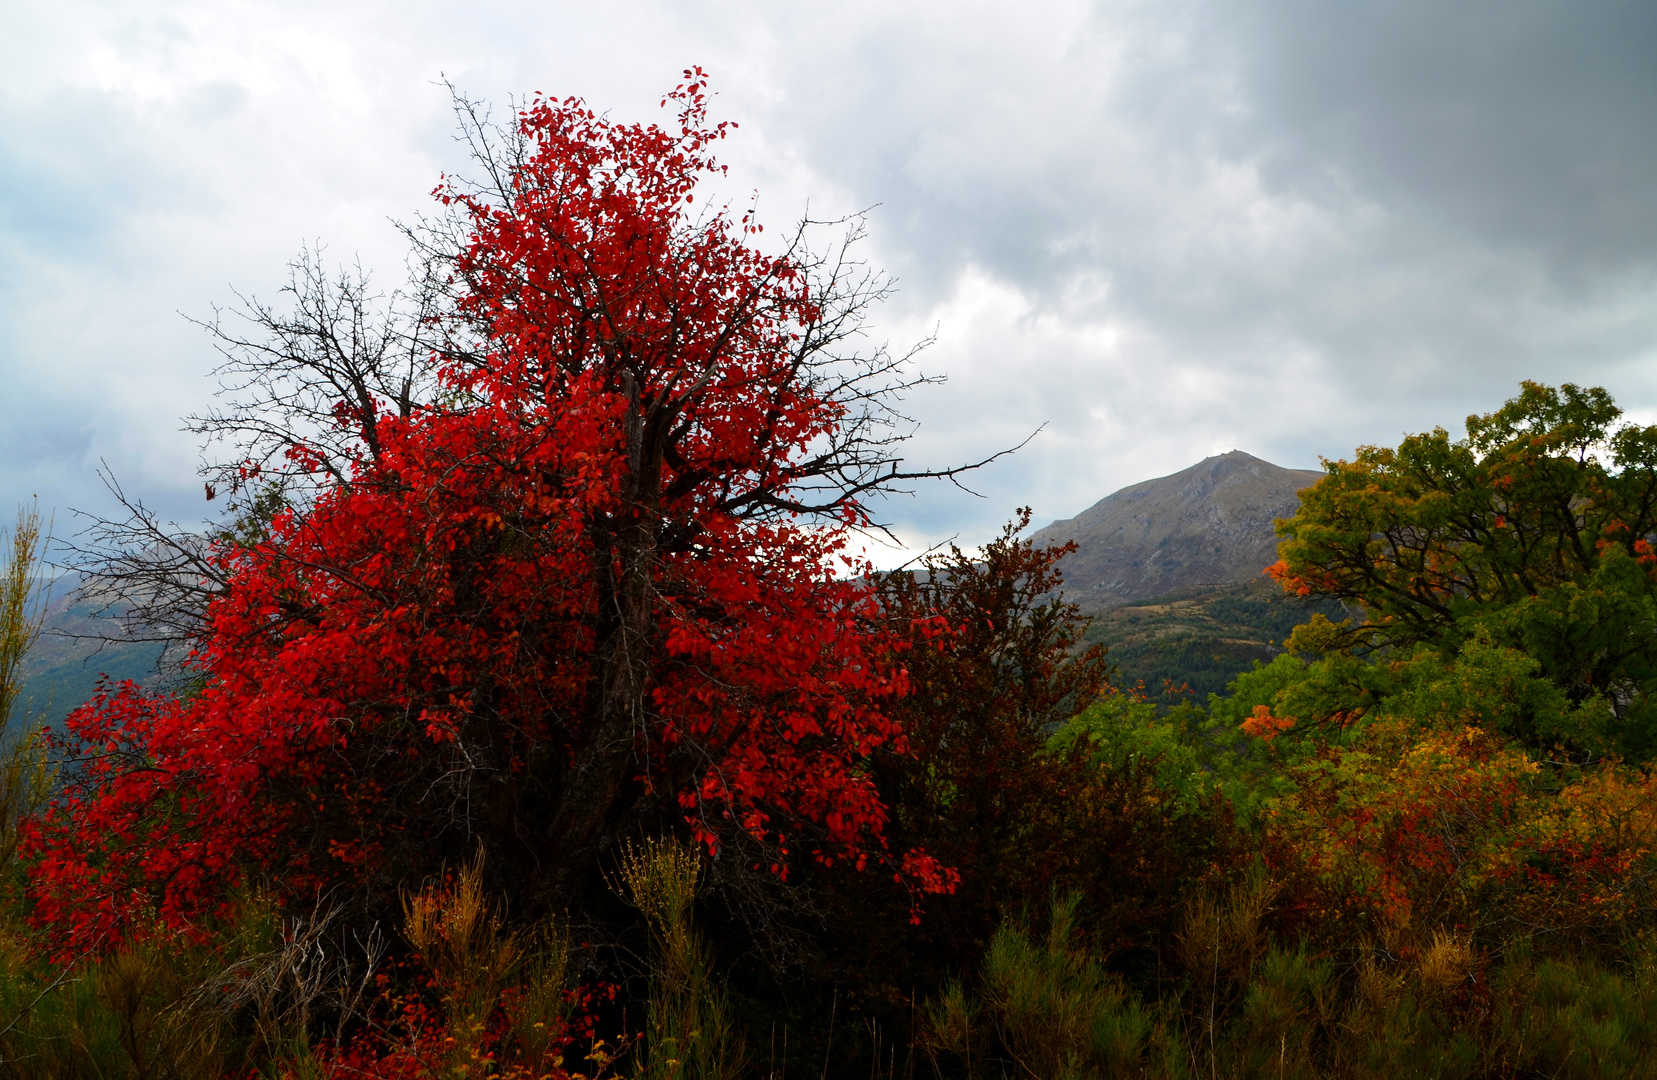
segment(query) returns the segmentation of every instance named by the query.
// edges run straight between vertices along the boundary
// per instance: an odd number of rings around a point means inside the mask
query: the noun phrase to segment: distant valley
[[[24,690],[20,712],[28,725],[53,724],[92,695],[101,676],[116,682],[127,680],[143,682],[154,677],[161,646],[148,643],[103,643],[94,639],[98,632],[108,632],[114,625],[103,613],[103,602],[76,596],[74,577],[60,577],[48,592],[44,631],[24,662]]]

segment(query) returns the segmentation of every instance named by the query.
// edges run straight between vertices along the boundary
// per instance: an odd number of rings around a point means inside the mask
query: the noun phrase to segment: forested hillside
[[[1265,569],[1277,559],[1274,521],[1295,514],[1301,491],[1322,479],[1322,472],[1284,469],[1240,451],[1214,456],[1178,473],[1129,486],[1105,498],[1077,517],[1052,523],[1031,537],[1038,546],[1073,542],[1076,548],[1064,559],[1065,595],[1094,620],[1085,638],[1109,647],[1122,687],[1137,687],[1164,706],[1222,691],[1232,679],[1280,653],[1288,632],[1316,611],[1338,619],[1345,616],[1339,606],[1287,595],[1267,578]]]
[[[1259,663],[1267,663],[1283,652],[1284,643],[1294,628],[1318,613],[1338,621],[1349,614],[1338,602],[1291,596],[1265,577],[1247,584],[1190,588],[1142,601],[1115,606],[1093,613],[1083,639],[1106,646],[1117,672],[1116,683],[1123,688],[1137,688],[1151,700],[1168,707],[1188,698],[1205,702],[1210,694],[1224,693],[1228,685]]]
[[[668,125],[623,124],[570,99],[535,97],[502,129],[459,102],[480,176],[442,180],[435,218],[410,231],[415,281],[381,308],[359,279],[296,267],[293,311],[251,307],[258,339],[221,334],[231,391],[199,430],[225,452],[208,481],[230,507],[209,541],[105,522],[114,543],[88,580],[117,604],[136,604],[189,660],[173,681],[112,684],[48,729],[12,738],[0,763],[0,1075],[21,1077],[538,1078],[1434,1078],[1643,1077],[1657,1044],[1657,429],[1628,422],[1604,389],[1530,384],[1452,437],[1444,428],[1328,461],[1277,526],[1269,574],[1116,607],[1094,622],[1060,592],[1074,544],[1032,538],[1025,510],[983,549],[938,551],[911,570],[882,573],[851,553],[879,495],[970,471],[905,469],[896,404],[918,382],[886,351],[852,354],[884,286],[860,268],[857,230],[826,238],[810,224],[773,246],[754,217],[697,203],[730,126],[710,120],[704,77],[695,69],[666,98]],[[17,716],[39,634],[39,520],[25,515],[7,537],[0,583],[0,717]],[[1227,455],[1198,474],[1233,466],[1281,496],[1269,466]],[[1204,517],[1244,536],[1265,509]],[[1197,692],[1159,697],[1161,673]]]

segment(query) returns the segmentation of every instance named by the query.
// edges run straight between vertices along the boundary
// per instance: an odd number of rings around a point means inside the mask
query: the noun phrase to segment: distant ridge
[[[64,716],[94,695],[100,679],[106,677],[112,686],[128,679],[141,684],[155,679],[161,645],[142,642],[101,642],[97,636],[117,630],[102,599],[82,594],[77,588],[79,580],[67,574],[55,580],[48,591],[42,634],[24,660],[22,705],[11,722],[28,727],[41,724],[58,725]]]
[[[1298,507],[1298,492],[1323,478],[1322,471],[1286,469],[1236,450],[1207,459],[1181,472],[1129,486],[1105,498],[1074,518],[1056,521],[1033,535],[1038,545],[1077,541],[1079,550],[1061,563],[1065,595],[1088,610],[1104,609],[1193,587],[1243,584],[1255,579],[1277,558],[1273,519],[1292,515]]]

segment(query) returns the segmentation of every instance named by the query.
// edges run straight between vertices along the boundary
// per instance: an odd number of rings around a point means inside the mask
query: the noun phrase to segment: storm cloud
[[[956,463],[1042,433],[976,479],[981,498],[939,487],[885,507],[907,540],[983,539],[1021,503],[1045,520],[1073,514],[1113,489],[1237,447],[1293,468],[1496,407],[1523,378],[1605,384],[1637,418],[1657,421],[1657,52],[1657,8],[1647,5],[1189,2],[1076,4],[602,5],[213,4],[182,2],[6,8],[0,65],[0,505],[37,491],[47,506],[98,505],[93,466],[105,458],[131,487],[182,519],[202,514],[194,448],[177,418],[207,403],[212,349],[176,312],[205,315],[237,289],[273,294],[288,256],[316,239],[396,283],[401,249],[388,219],[419,213],[440,173],[462,168],[439,78],[503,105],[513,93],[577,94],[619,117],[650,119],[681,68],[699,63],[713,75],[718,115],[742,124],[725,151],[733,199],[756,189],[768,223],[872,208],[868,257],[900,280],[874,331],[899,346],[937,334],[921,365],[950,379],[909,401],[920,427],[907,452],[917,464]]]

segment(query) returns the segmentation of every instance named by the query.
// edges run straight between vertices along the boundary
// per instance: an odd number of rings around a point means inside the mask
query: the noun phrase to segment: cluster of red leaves
[[[509,992],[478,1044],[462,1053],[457,1063],[456,1040],[443,1016],[418,997],[401,997],[384,990],[379,1003],[380,1020],[341,1046],[325,1041],[312,1053],[316,1074],[328,1080],[423,1080],[432,1076],[485,1074],[512,1080],[580,1080],[585,1075],[602,1076],[624,1048],[611,1047],[596,1036],[597,1007],[616,998],[615,984],[602,983],[565,992],[573,1010],[541,1060],[528,1060],[510,1046],[508,1021],[515,1004]],[[575,1070],[569,1067],[576,1057],[582,1058]],[[583,1056],[577,1044],[589,1047]]]
[[[290,892],[427,873],[457,810],[431,807],[436,790],[464,809],[472,790],[444,791],[456,775],[490,783],[495,808],[554,788],[594,741],[595,707],[622,666],[648,681],[617,788],[665,793],[709,845],[738,828],[787,856],[791,826],[809,825],[819,858],[862,861],[883,848],[884,805],[861,763],[878,747],[903,749],[903,734],[882,706],[905,690],[905,677],[841,531],[742,515],[755,497],[784,492],[805,449],[842,420],[842,409],[799,377],[790,342],[816,314],[797,268],[744,243],[757,226],[719,213],[690,218],[697,178],[717,168],[707,151],[726,126],[705,127],[700,80],[679,88],[681,131],[610,123],[574,100],[539,100],[520,117],[532,150],[504,206],[443,187],[438,196],[470,217],[474,236],[458,263],[465,315],[487,329],[488,355],[445,361],[440,374],[457,404],[377,419],[377,455],[308,506],[278,514],[263,541],[220,550],[233,584],[212,606],[195,661],[204,686],[188,700],[149,697],[127,685],[76,710],[57,739],[77,764],[65,796],[28,828],[36,913],[72,949],[118,937],[139,911],[153,911],[176,930],[212,913],[243,867],[276,872]],[[618,590],[639,550],[648,555],[648,657],[599,655]],[[913,853],[900,864],[921,888],[944,888],[948,876],[932,859]],[[645,534],[625,559],[605,538]],[[509,821],[492,826],[516,836],[546,824]]]
[[[57,802],[41,817],[22,823],[23,850],[32,857],[36,920],[53,927],[67,954],[115,942],[131,921],[155,907],[166,927],[189,934],[203,916],[222,913],[221,907],[202,903],[205,894],[212,893],[222,904],[228,888],[236,883],[238,852],[272,825],[264,806],[243,802],[241,814],[223,815],[239,835],[205,832],[196,826],[205,818],[220,817],[222,795],[192,782],[208,779],[216,770],[170,736],[185,723],[183,707],[174,699],[149,697],[128,682],[113,690],[106,687],[69,717],[67,736],[59,741],[77,762]],[[121,856],[123,852],[144,852],[136,866]]]
[[[388,1039],[385,1033],[365,1033],[343,1046],[323,1044],[313,1056],[320,1075],[328,1080],[343,1080],[348,1077],[370,1080],[414,1080],[439,1074],[447,1062],[452,1040],[441,1017],[416,999],[401,1003],[395,1018],[395,1030]]]

